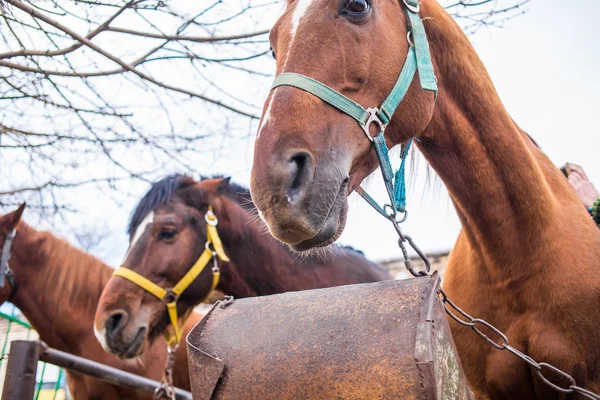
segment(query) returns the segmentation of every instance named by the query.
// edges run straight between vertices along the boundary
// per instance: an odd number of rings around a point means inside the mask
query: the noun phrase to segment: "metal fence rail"
[[[77,356],[50,348],[41,342],[35,341],[16,340],[11,343],[8,366],[2,394],[2,400],[20,400],[32,398],[35,391],[35,379],[38,360],[65,368],[72,371],[88,375],[125,387],[131,388],[150,393],[154,393],[155,389],[160,386],[159,382],[111,367]],[[193,395],[189,392],[176,388],[176,398],[182,400],[191,400]]]

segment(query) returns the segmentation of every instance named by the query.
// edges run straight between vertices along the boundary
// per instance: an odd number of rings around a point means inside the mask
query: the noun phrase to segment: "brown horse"
[[[300,257],[268,234],[259,219],[250,215],[255,211],[247,190],[229,183],[229,179],[218,178],[196,181],[189,177],[174,175],[157,182],[143,198],[134,213],[130,224],[131,244],[123,266],[140,274],[164,288],[174,287],[204,251],[207,238],[205,215],[211,204],[218,219],[218,230],[225,252],[232,261],[219,263],[221,277],[217,289],[228,295],[240,298],[358,283],[371,282],[392,279],[388,273],[356,251],[334,247],[329,254]],[[104,290],[96,313],[95,326],[107,351],[122,355],[122,349],[137,346],[140,353],[146,340],[152,340],[167,328],[169,321],[164,303],[138,286],[119,276],[113,276]],[[206,298],[211,289],[212,273],[210,268],[205,268],[178,300],[178,314],[182,315]],[[141,331],[148,332],[140,341]]]
[[[103,351],[93,333],[93,317],[102,290],[114,270],[91,255],[75,248],[63,240],[57,238],[50,233],[38,231],[20,220],[24,205],[15,211],[0,217],[0,235],[3,244],[7,235],[16,228],[16,235],[10,249],[10,268],[13,272],[14,286],[6,285],[0,294],[0,302],[10,301],[21,310],[44,342],[54,348],[156,380],[161,378],[166,357],[166,345],[158,341],[144,356],[133,360],[122,360]],[[69,390],[75,399],[151,399],[152,395],[119,387],[85,375],[67,372]],[[176,386],[190,390],[186,351],[183,347],[176,355]],[[188,332],[202,316],[196,313],[185,328]]]
[[[511,344],[540,362],[550,363],[573,375],[579,385],[600,392],[600,274],[600,234],[561,174],[538,148],[516,127],[502,104],[483,65],[461,29],[435,0],[422,0],[420,14],[428,38],[439,89],[435,105],[433,93],[423,91],[416,76],[385,132],[388,146],[395,146],[415,137],[418,148],[445,183],[464,227],[449,260],[443,286],[449,297],[470,314],[489,321],[508,335]],[[357,122],[308,92],[289,86],[279,86],[268,97],[257,137],[251,185],[252,197],[273,235],[299,249],[328,245],[343,231],[347,210],[346,197],[379,165],[375,154]],[[293,72],[313,77],[365,107],[380,106],[395,84],[409,48],[406,0],[289,0],[285,12],[272,29],[270,39],[277,58],[277,73]],[[509,399],[555,399],[560,394],[544,384],[532,367],[506,351],[497,351],[466,328],[452,321],[453,334],[470,384],[480,398]]]

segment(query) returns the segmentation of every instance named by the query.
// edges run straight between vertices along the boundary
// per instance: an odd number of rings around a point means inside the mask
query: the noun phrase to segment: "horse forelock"
[[[150,189],[142,198],[134,210],[130,219],[127,232],[132,238],[140,233],[137,228],[147,219],[149,215],[159,207],[170,202],[177,191],[198,182],[188,175],[174,174],[166,177],[154,183]],[[235,183],[230,183],[225,191],[224,195],[233,200],[247,210],[254,210],[255,206],[251,199],[248,188]],[[222,178],[222,175],[214,175],[211,177],[202,176],[199,180]]]
[[[177,190],[182,187],[195,183],[194,179],[188,176],[179,174],[172,174],[154,183],[148,192],[142,198],[134,210],[131,217],[127,233],[131,235],[136,232],[137,228],[147,217],[154,210],[161,205],[166,204]]]

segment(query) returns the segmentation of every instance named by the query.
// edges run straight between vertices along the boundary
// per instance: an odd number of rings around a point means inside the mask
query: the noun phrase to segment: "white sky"
[[[596,117],[600,103],[600,27],[597,22],[600,15],[600,2],[596,0],[561,1],[555,0],[533,1],[529,2],[527,14],[510,21],[501,29],[480,30],[471,40],[487,68],[505,105],[518,124],[535,138],[544,150],[558,166],[569,160],[583,166],[590,178],[600,186],[600,166],[597,161],[600,145]],[[424,251],[450,250],[460,229],[460,224],[446,192],[439,180],[425,188],[425,160],[421,158],[414,184],[410,186],[408,203],[409,217],[403,227]],[[359,198],[351,196],[348,223],[339,243],[351,245],[362,250],[374,261],[400,257],[396,242],[397,238],[389,223],[374,212]],[[95,250],[96,254],[113,266],[118,266],[126,251],[128,239],[125,233],[128,217],[139,197],[125,201],[124,206],[107,212],[97,199],[98,193],[88,193],[80,200],[90,203],[77,225],[111,231],[104,244]],[[239,140],[229,138],[224,150],[225,157],[215,161],[199,159],[198,163],[206,166],[205,175],[219,173],[232,176],[233,180],[248,186],[254,139]],[[268,80],[260,84],[239,78],[229,81],[225,77],[224,84],[231,92],[255,102],[266,97],[269,87]],[[255,26],[271,26],[282,9],[276,5],[246,30],[251,32]],[[367,188],[376,198],[385,199],[383,184],[377,172]],[[274,72],[274,62],[263,56],[264,72]],[[138,185],[140,198],[148,187]]]

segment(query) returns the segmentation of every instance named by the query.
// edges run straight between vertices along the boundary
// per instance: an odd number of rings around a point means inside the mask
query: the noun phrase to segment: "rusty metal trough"
[[[187,339],[193,397],[197,400],[224,399],[473,399],[463,374],[443,308],[438,296],[440,280],[436,274],[432,277],[355,285],[253,298],[218,303],[190,333]]]

